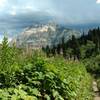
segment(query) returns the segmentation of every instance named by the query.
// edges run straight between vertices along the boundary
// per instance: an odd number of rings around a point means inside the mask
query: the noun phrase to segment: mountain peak
[[[66,42],[71,36],[72,35],[74,34],[75,36],[79,36],[81,33],[77,31],[70,29],[65,28],[59,25],[57,25],[54,23],[49,23],[47,24],[36,24],[28,27],[23,30],[23,32],[19,33],[21,34],[17,36],[16,41],[17,46],[20,47],[20,46],[23,47],[27,47],[28,45],[28,49],[30,47],[37,49],[47,45],[52,46],[52,45],[56,45],[60,42],[61,42],[62,37],[66,38],[65,39]]]

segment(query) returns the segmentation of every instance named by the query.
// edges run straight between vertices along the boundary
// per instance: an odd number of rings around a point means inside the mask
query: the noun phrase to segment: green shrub
[[[97,85],[100,92],[100,77],[98,78],[97,79]]]
[[[8,76],[7,75],[6,77],[7,73],[6,74],[2,72],[0,75],[1,80],[0,98],[2,100],[42,100],[92,100],[91,83],[91,78],[88,73],[87,73],[83,64],[79,62],[67,61],[61,57],[54,58],[50,58],[40,57],[38,56],[35,60],[35,62],[28,61],[30,62],[25,65],[26,66],[19,67],[20,69],[13,72],[15,73]],[[6,85],[9,79],[10,86],[9,87]],[[32,56],[31,61],[33,58]],[[7,81],[7,82],[5,81],[6,79]],[[22,65],[24,65],[23,63]]]
[[[67,87],[65,90],[65,94],[67,94],[68,98],[68,100],[73,100],[71,99],[76,100],[74,99],[78,100],[81,100],[86,99],[91,100],[92,96],[91,95],[92,91],[91,93],[92,89],[90,88],[92,87],[91,82],[92,84],[92,80],[90,76],[87,72],[83,64],[79,62],[69,61],[67,61],[60,57],[60,58],[58,57],[56,58],[52,58],[50,62],[50,59],[48,59],[48,69],[49,69],[57,74],[57,76],[59,76],[61,80],[67,83],[66,85]]]
[[[88,58],[83,60],[83,62],[88,72],[93,73],[91,74],[96,74],[100,73],[100,55],[95,56],[97,57],[92,57],[88,59]]]

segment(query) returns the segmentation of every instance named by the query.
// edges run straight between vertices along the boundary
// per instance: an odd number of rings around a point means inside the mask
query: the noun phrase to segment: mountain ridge
[[[46,24],[36,24],[32,26],[28,27],[25,28],[16,38],[12,39],[12,42],[10,43],[16,42],[17,47],[29,47],[27,48],[31,47],[36,49],[40,48],[44,46],[45,47],[46,45],[53,46],[51,45],[56,45],[60,42],[61,42],[62,37],[66,38],[65,39],[65,41],[66,41],[71,38],[72,35],[75,35],[77,37],[81,35],[82,34],[78,31],[71,29],[66,28],[61,26],[54,23],[50,23]]]

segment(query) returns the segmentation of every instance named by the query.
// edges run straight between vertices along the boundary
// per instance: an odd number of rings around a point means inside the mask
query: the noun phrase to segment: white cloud
[[[38,11],[38,9],[33,7],[33,6],[30,5],[20,6],[13,5],[9,11],[8,12],[10,15],[15,16],[20,13],[25,13],[31,11]]]
[[[100,0],[96,0],[96,3],[99,4],[100,4]]]
[[[16,16],[17,12],[16,14],[16,11],[12,10],[14,11],[10,11],[10,13],[12,16]]]
[[[26,6],[25,9],[33,10],[32,9],[34,8],[31,6]]]
[[[22,6],[22,10],[31,11],[38,11],[39,9],[38,8],[31,5],[27,5],[23,7]]]
[[[13,5],[12,8],[14,10],[18,9],[16,8],[18,7]]]
[[[7,0],[0,0],[0,7],[3,7],[5,5],[6,1]]]
[[[9,12],[10,15],[15,16],[16,16],[17,12],[16,14],[17,8],[17,6],[13,5],[11,8],[11,10]]]

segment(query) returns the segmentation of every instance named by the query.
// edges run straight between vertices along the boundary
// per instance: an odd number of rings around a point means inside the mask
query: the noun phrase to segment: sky
[[[11,37],[16,34],[20,32],[25,28],[34,24],[34,23],[41,22],[46,22],[51,21],[51,20],[61,24],[68,25],[87,25],[87,24],[92,25],[92,24],[99,25],[100,23],[100,0],[0,0],[0,40],[3,36],[4,31],[5,32],[9,34],[9,37]]]

